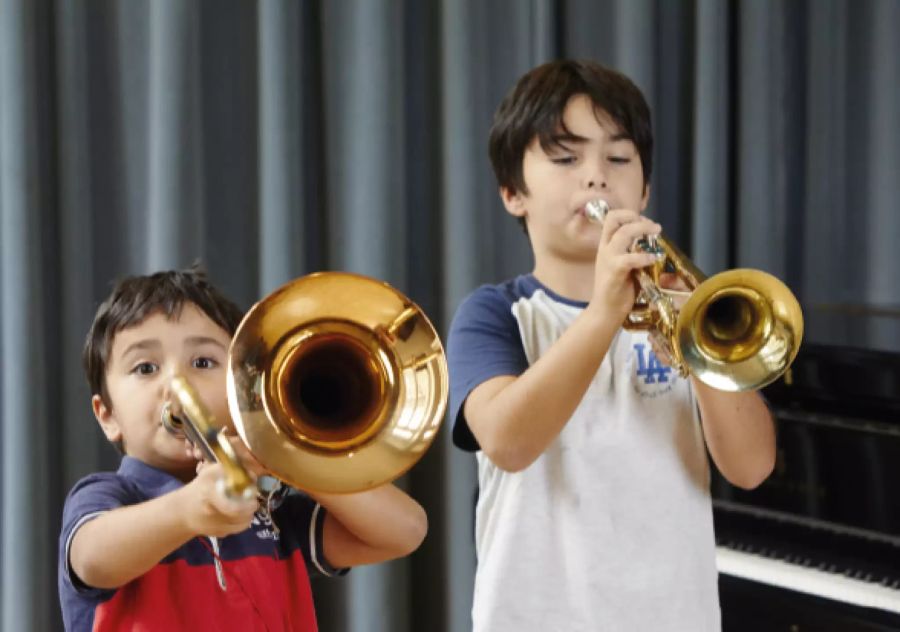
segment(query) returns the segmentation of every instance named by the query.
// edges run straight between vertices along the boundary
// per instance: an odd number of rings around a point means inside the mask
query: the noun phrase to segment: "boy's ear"
[[[641,212],[645,211],[649,202],[650,192],[650,184],[648,183],[644,185],[644,190],[641,202]]]
[[[526,216],[525,201],[522,194],[507,187],[500,187],[500,196],[507,211],[515,217],[522,218]]]
[[[92,410],[102,430],[109,441],[115,443],[122,439],[122,433],[114,414],[106,405],[100,395],[94,394],[91,399]]]

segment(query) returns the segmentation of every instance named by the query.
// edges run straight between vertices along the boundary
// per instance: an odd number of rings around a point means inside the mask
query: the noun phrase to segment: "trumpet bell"
[[[252,453],[273,475],[301,490],[330,493],[351,493],[373,488],[399,477],[417,462],[436,436],[445,411],[448,389],[448,375],[444,353],[438,334],[423,312],[401,293],[384,282],[351,273],[329,272],[307,275],[285,285],[254,306],[241,322],[231,346],[227,373],[229,404],[237,431]]]
[[[759,389],[777,379],[790,365],[796,356],[803,336],[803,320],[801,308],[793,294],[779,279],[762,271],[750,269],[733,269],[713,276],[699,284],[680,310],[675,328],[675,336],[681,356],[690,373],[713,388],[733,392]]]

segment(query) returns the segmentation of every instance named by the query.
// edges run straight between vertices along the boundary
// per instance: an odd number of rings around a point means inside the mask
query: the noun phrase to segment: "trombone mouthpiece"
[[[585,207],[585,215],[591,220],[595,222],[602,222],[609,211],[609,205],[604,199],[596,199],[587,203]]]
[[[170,403],[165,403],[161,412],[161,422],[164,428],[171,434],[175,436],[183,436],[183,421],[172,412]]]

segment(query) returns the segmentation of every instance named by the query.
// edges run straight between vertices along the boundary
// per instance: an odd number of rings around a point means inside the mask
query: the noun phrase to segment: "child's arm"
[[[426,512],[416,501],[394,485],[389,484],[364,492],[344,495],[330,494],[309,494],[327,510],[323,530],[323,552],[331,567],[340,568],[376,563],[408,555],[417,549],[424,539],[428,528]]]
[[[464,414],[469,427],[484,454],[500,469],[512,472],[523,470],[536,460],[561,431],[576,409],[607,352],[614,336],[621,323],[587,308],[545,354],[519,376],[499,376],[488,380],[473,389],[464,403]]]
[[[697,399],[707,447],[716,466],[723,476],[734,485],[746,489],[755,488],[770,475],[775,465],[776,445],[774,424],[770,411],[757,392],[730,393],[719,391],[710,387],[696,379],[691,378]]]
[[[416,550],[424,539],[428,526],[426,513],[418,503],[404,492],[392,484],[386,484],[368,491],[351,494],[332,494],[303,492],[326,509],[322,535],[323,554],[332,568],[343,568],[385,561],[407,555]],[[249,450],[240,438],[228,430],[226,433],[241,463],[255,476],[270,474]]]
[[[657,234],[661,227],[629,210],[610,211],[605,220],[595,267],[593,297],[588,306],[548,351],[519,376],[500,376],[487,380],[473,389],[464,403],[465,418],[482,451],[498,467],[507,471],[521,471],[537,459],[561,431],[579,404],[608,350],[613,338],[633,305],[635,294],[632,271],[650,264],[656,259],[650,254],[628,252],[634,240],[647,234]]]
[[[93,588],[117,588],[147,572],[167,555],[197,535],[224,536],[247,529],[257,505],[256,499],[235,501],[225,498],[216,488],[216,482],[222,476],[221,465],[204,466],[192,482],[172,492],[142,503],[113,509],[87,522],[78,529],[72,539],[69,554],[70,567],[82,582]]]

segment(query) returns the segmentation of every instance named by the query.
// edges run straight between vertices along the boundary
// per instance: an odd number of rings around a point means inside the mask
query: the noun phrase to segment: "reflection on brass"
[[[401,313],[397,315],[387,328],[387,331],[390,336],[406,341],[415,329],[415,318],[421,313],[416,306],[410,305],[405,307]]]
[[[623,326],[627,330],[646,330],[651,332],[673,361],[673,365],[683,377],[690,374],[711,387],[726,391],[741,391],[759,389],[775,380],[789,368],[799,349],[803,333],[803,319],[800,306],[793,294],[780,280],[765,272],[749,269],[734,269],[707,278],[679,249],[661,236],[647,236],[637,242],[636,248],[657,255],[656,263],[636,272],[639,291],[637,299]],[[680,310],[672,298],[685,293],[663,288],[659,285],[660,274],[673,271],[692,292]],[[609,209],[605,200],[595,200],[586,205],[586,215],[595,222],[602,222]]]
[[[315,492],[346,493],[366,490],[397,478],[415,464],[433,440],[444,417],[448,391],[448,377],[444,351],[436,331],[423,312],[401,293],[384,282],[355,274],[330,272],[311,274],[288,283],[251,308],[239,326],[229,351],[227,372],[229,407],[236,429],[256,459],[275,476],[297,488]]]

